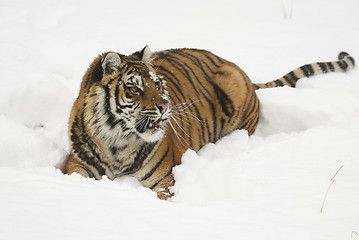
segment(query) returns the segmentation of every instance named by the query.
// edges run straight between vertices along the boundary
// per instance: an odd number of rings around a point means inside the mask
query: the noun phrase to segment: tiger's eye
[[[134,87],[131,87],[130,91],[134,94],[139,94],[141,90],[136,86],[132,86]]]

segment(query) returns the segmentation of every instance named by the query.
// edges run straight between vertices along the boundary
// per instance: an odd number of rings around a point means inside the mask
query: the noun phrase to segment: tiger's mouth
[[[151,122],[148,127],[149,128],[156,128],[161,126],[163,121],[161,120],[163,119],[159,119],[159,120]]]
[[[142,120],[136,122],[136,129],[139,133],[143,133],[149,130],[155,130],[161,127],[163,123],[164,120],[161,117],[160,119],[154,120],[150,119],[144,120],[140,121]]]

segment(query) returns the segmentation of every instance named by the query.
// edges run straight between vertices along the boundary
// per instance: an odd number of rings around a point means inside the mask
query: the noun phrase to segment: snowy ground
[[[0,0],[0,239],[253,239],[344,240],[359,239],[359,119],[359,71],[355,69],[347,74],[338,73],[301,80],[296,89],[282,88],[257,91],[261,104],[261,123],[253,137],[248,137],[244,131],[237,131],[213,145],[206,146],[199,154],[188,151],[183,158],[183,164],[174,169],[176,178],[175,197],[167,202],[158,200],[155,194],[130,178],[97,181],[74,175],[63,175],[60,170],[68,150],[66,127],[70,109],[79,89],[82,76],[95,56],[102,52],[112,50],[127,54],[143,48],[147,43],[154,50],[181,47],[205,48],[236,63],[245,70],[254,82],[265,82],[276,78],[303,64],[316,61],[335,60],[341,50],[349,51],[359,62],[359,4],[357,0],[296,0],[178,1],[110,1],[66,0],[58,1],[36,0]]]

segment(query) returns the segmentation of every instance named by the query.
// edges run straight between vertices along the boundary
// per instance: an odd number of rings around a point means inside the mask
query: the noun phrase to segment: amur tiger
[[[147,45],[144,49],[127,56],[114,52],[108,52],[98,56],[92,63],[84,75],[79,94],[72,108],[68,130],[70,145],[70,153],[66,163],[67,174],[78,173],[85,177],[100,179],[105,174],[110,180],[123,175],[132,175],[145,186],[155,191],[160,199],[167,199],[173,195],[169,188],[175,183],[171,168],[181,163],[181,157],[187,149],[199,150],[208,143],[214,143],[219,139],[237,129],[246,129],[249,135],[254,134],[259,118],[259,102],[255,92],[256,89],[283,86],[295,87],[298,79],[328,72],[344,72],[354,66],[354,60],[347,52],[340,53],[337,61],[308,64],[292,71],[278,79],[264,84],[253,84],[243,70],[234,64],[205,50],[191,49],[173,49],[151,53]]]

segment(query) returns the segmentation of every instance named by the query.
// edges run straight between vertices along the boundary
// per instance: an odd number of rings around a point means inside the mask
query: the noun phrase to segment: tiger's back
[[[259,102],[255,93],[253,85],[247,75],[238,67],[234,64],[223,59],[205,50],[191,49],[173,49],[154,53],[152,63],[156,69],[157,73],[167,79],[167,85],[172,104],[172,115],[171,124],[175,127],[168,130],[177,132],[168,134],[176,139],[176,145],[180,145],[187,149],[190,148],[197,151],[208,143],[216,141],[236,129],[244,129],[248,130],[249,134],[253,133],[258,122]]]

